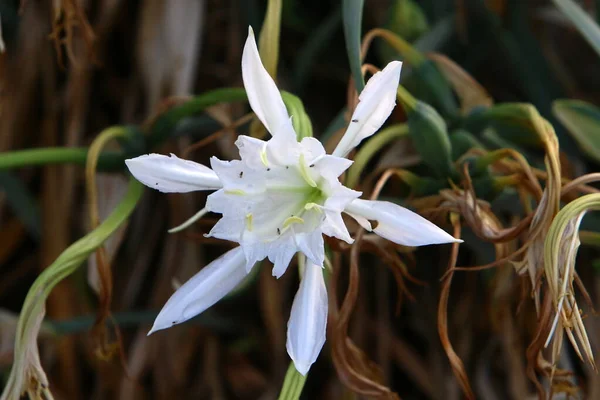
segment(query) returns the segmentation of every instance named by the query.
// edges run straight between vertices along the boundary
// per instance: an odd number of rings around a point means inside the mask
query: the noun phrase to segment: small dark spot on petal
[[[267,171],[270,171],[271,169],[272,168],[267,168]]]
[[[172,325],[175,325],[177,322],[178,321],[172,321]]]
[[[277,228],[277,232],[279,236],[281,233],[281,232],[280,228]]]
[[[289,166],[286,166],[286,169],[289,169]]]
[[[360,121],[358,119],[354,119],[350,122],[356,123]]]
[[[243,177],[243,173],[245,172],[241,171],[239,174],[239,178],[242,178]]]
[[[158,182],[156,182],[155,185],[158,185]]]
[[[309,167],[311,168],[315,166],[315,164],[311,164]]]

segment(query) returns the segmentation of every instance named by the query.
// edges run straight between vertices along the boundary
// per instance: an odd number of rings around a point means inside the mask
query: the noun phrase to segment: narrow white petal
[[[421,246],[425,245],[458,242],[463,242],[454,238],[446,232],[428,220],[413,212],[396,204],[383,201],[375,201],[356,199],[345,208],[350,215],[362,217],[368,220],[373,220],[377,221],[377,226],[372,230],[377,234],[395,243],[407,246]]]
[[[265,141],[248,136],[244,135],[239,135],[237,141],[236,139],[235,145],[238,147],[240,156],[243,162],[247,164],[249,168],[256,169],[265,168],[263,160],[261,158],[261,152],[266,148],[267,144]]]
[[[352,217],[359,225],[367,231],[370,232],[372,231],[372,226],[370,222],[365,218],[364,217],[350,212],[346,209],[344,212],[348,215]]]
[[[351,244],[355,241],[351,237],[341,215],[341,213],[337,212],[325,211],[326,218],[321,227],[322,232],[326,235],[331,237],[335,237],[348,243]]]
[[[315,231],[303,233],[295,233],[295,240],[299,250],[312,262],[320,266],[323,266],[324,260],[324,242],[321,230],[315,230]]]
[[[125,160],[126,165],[131,173],[138,181],[151,188],[167,193],[177,192],[182,193],[201,190],[215,190],[222,187],[221,182],[215,173],[209,168],[203,165],[187,160],[181,159],[172,154],[168,156],[157,154],[148,154],[131,159]]]
[[[270,133],[274,136],[280,133],[295,136],[293,129],[288,123],[289,119],[288,113],[279,91],[275,83],[263,65],[258,51],[253,31],[250,26],[247,40],[244,47],[242,58],[242,75],[249,102],[252,109]]]
[[[353,161],[345,158],[337,157],[329,155],[326,155],[321,158],[315,163],[315,168],[317,168],[322,175],[336,179],[352,165]]]
[[[290,263],[292,258],[298,250],[293,237],[289,234],[289,239],[282,241],[275,246],[272,246],[271,250],[269,253],[269,259],[273,264],[272,275],[279,279],[285,272]]]
[[[159,313],[149,334],[159,330],[164,329],[183,322],[201,313],[217,302],[238,285],[248,273],[245,268],[245,256],[240,246],[229,251],[203,268],[185,283],[173,294]]]
[[[328,308],[327,292],[323,276],[322,267],[308,261],[306,265],[305,272],[298,291],[294,299],[288,324],[286,348],[297,369],[303,376],[307,374],[311,366],[316,360],[326,340],[326,331]]]
[[[382,70],[373,75],[369,80],[359,97],[359,102],[352,116],[351,121],[344,135],[337,146],[332,155],[342,157],[346,155],[364,139],[372,135],[380,128],[391,113],[396,103],[396,97],[399,81],[402,63],[398,61],[392,61]]]

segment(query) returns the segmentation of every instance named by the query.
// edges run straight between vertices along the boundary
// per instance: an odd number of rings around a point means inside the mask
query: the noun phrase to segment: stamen
[[[204,208],[199,211],[193,216],[180,225],[169,230],[167,231],[170,233],[176,233],[181,231],[185,229],[190,226],[206,214],[208,213],[208,212],[207,208]]]
[[[318,204],[313,202],[308,202],[310,203],[305,204],[304,209],[308,211],[309,210],[315,209],[319,212],[322,213],[324,207]]]
[[[267,151],[267,147],[266,143],[265,143],[260,153],[260,158],[262,162],[265,167],[268,167]]]
[[[283,228],[286,228],[293,224],[298,223],[302,224],[304,223],[304,219],[301,218],[296,216],[291,216],[286,219],[283,224]]]

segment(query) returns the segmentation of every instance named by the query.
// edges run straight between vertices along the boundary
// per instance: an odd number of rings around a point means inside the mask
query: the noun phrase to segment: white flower
[[[211,157],[210,168],[176,157],[151,154],[127,160],[126,164],[133,175],[147,186],[165,192],[187,192],[195,190],[217,190],[207,199],[206,210],[223,215],[207,236],[238,242],[239,246],[209,264],[176,291],[159,314],[150,333],[190,319],[214,304],[240,283],[256,262],[267,258],[274,264],[273,276],[281,277],[295,253],[302,252],[308,260],[298,293],[295,297],[288,326],[287,350],[299,372],[306,374],[324,345],[327,316],[327,294],[322,272],[324,257],[323,234],[338,238],[349,243],[353,242],[342,218],[343,211],[371,231],[371,221],[377,222],[374,232],[395,243],[411,246],[455,242],[454,238],[424,218],[393,203],[358,199],[361,194],[343,186],[338,178],[353,162],[343,157],[364,139],[374,134],[386,120],[394,107],[401,66],[401,62],[392,62],[368,81],[346,133],[332,155],[327,155],[319,140],[308,137],[299,142],[277,86],[262,65],[251,28],[242,57],[243,80],[252,109],[272,135],[270,140],[264,141],[241,135],[236,142],[241,160],[226,161]]]

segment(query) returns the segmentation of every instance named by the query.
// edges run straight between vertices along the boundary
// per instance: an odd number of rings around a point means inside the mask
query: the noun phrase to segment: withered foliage
[[[399,202],[420,213],[465,242],[438,247],[408,248],[386,241],[348,220],[355,242],[351,245],[327,238],[329,311],[326,345],[308,377],[303,396],[312,399],[495,399],[600,398],[600,380],[594,359],[600,344],[598,254],[600,224],[587,207],[566,222],[559,235],[554,234],[561,208],[599,192],[597,164],[586,157],[551,113],[551,101],[560,96],[598,102],[598,83],[594,81],[600,60],[547,1],[521,2],[399,1],[365,1],[362,72],[371,75],[391,56],[405,61],[398,103],[389,125],[406,124],[410,128],[370,150],[368,141],[353,155],[370,157],[354,171],[363,197]],[[165,232],[195,214],[205,204],[205,194],[159,196],[147,190],[130,218],[89,259],[87,265],[56,286],[35,321],[38,347],[29,347],[21,356],[30,367],[15,384],[31,399],[147,399],[154,398],[277,399],[289,360],[285,351],[285,329],[297,279],[295,264],[277,281],[265,263],[226,299],[187,324],[147,337],[154,316],[176,287],[221,253],[228,244],[204,236],[217,219],[209,214],[186,231],[170,235]],[[259,26],[267,3],[220,0],[57,1],[12,0],[0,5],[0,162],[5,152],[45,147],[88,148],[108,126],[121,125],[140,132],[145,142],[157,120],[199,94],[216,88],[241,86],[240,55],[248,24]],[[14,358],[18,312],[34,279],[74,241],[97,227],[118,204],[127,188],[122,165],[84,158],[0,171],[0,382],[4,387]],[[344,129],[331,120],[348,117],[359,99],[349,71],[338,2],[284,1],[278,81],[281,87],[302,97],[317,136],[328,149],[334,148]],[[236,159],[236,135],[262,132],[243,102],[223,103],[179,122],[155,150],[206,163],[212,154]],[[438,84],[456,107],[450,116],[440,110],[453,152],[448,177],[434,174],[426,154],[416,150],[408,105],[415,98],[443,110]],[[414,6],[431,20],[420,43],[401,39],[402,26],[421,32]],[[111,140],[101,146],[103,154],[123,150],[134,154],[148,144]]]

